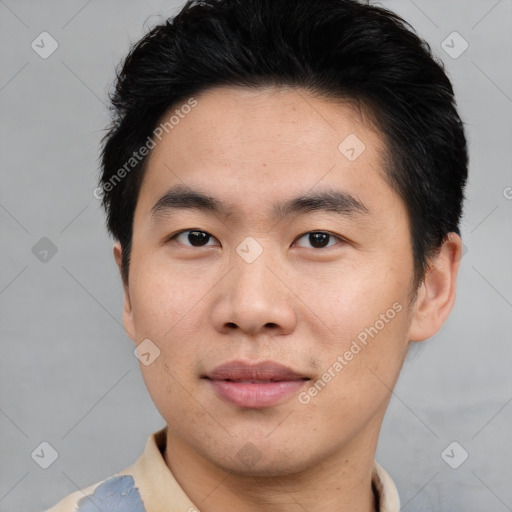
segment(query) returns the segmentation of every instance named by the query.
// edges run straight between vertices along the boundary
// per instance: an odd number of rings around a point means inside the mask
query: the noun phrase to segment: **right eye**
[[[191,229],[187,230],[183,230],[171,236],[166,242],[176,242],[187,247],[202,247],[207,246],[209,240],[214,238],[212,235],[204,231],[196,229]],[[189,234],[186,237],[185,234]]]

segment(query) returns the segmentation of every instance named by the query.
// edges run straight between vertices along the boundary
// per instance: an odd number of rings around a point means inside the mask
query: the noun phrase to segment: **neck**
[[[378,505],[374,493],[371,479],[376,448],[377,436],[369,443],[367,435],[355,440],[348,446],[304,470],[292,474],[278,475],[249,476],[226,471],[203,457],[168,429],[165,462],[184,491],[201,512],[254,512],[264,510],[278,510],[282,512],[318,512],[322,511],[351,512],[355,510],[363,512],[378,512]]]

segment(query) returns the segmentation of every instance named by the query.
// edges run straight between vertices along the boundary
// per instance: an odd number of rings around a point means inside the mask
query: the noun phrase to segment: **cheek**
[[[195,309],[201,306],[201,298],[205,296],[210,286],[207,279],[202,279],[200,273],[192,273],[176,268],[172,269],[169,265],[146,263],[140,265],[144,270],[139,273],[130,291],[135,328],[139,338],[142,336],[164,341],[172,337],[175,332],[179,331],[181,336],[186,336],[184,329],[192,331],[198,326],[190,324],[194,322],[199,323]]]
[[[202,342],[205,338],[204,312],[204,302],[202,298],[206,296],[213,283],[197,274],[193,275],[176,268],[171,269],[168,264],[161,265],[147,261],[140,268],[144,270],[139,273],[131,291],[133,317],[137,340],[141,341],[147,338],[154,342],[160,351],[159,357],[149,366],[140,365],[143,377],[151,396],[162,415],[167,414],[171,403],[175,409],[191,405],[181,403],[188,397],[180,391],[180,383],[190,382],[191,377],[196,371],[197,359],[202,356]]]
[[[312,293],[310,288],[309,303],[314,305],[314,312],[329,328],[324,330],[326,335],[319,344],[317,350],[321,357],[321,365],[326,379],[333,382],[328,391],[321,393],[326,404],[336,399],[350,407],[355,401],[365,402],[372,410],[371,403],[376,406],[382,402],[388,393],[388,389],[393,386],[402,364],[407,348],[408,311],[407,298],[408,289],[394,272],[379,272],[356,272],[325,281],[321,289],[323,293]]]
[[[327,328],[328,337],[334,337],[342,342],[348,342],[366,328],[371,326],[380,320],[380,316],[391,309],[385,320],[390,317],[394,320],[396,312],[393,308],[393,304],[398,303],[405,309],[405,293],[407,289],[399,276],[389,268],[385,272],[379,268],[374,268],[369,265],[364,267],[345,270],[325,276],[315,276],[310,282],[302,280],[303,284],[298,294],[307,308],[318,317]]]

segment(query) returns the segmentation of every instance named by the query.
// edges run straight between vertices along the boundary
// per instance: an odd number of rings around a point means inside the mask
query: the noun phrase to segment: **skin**
[[[294,88],[252,90],[219,86],[196,96],[198,104],[152,150],[135,212],[129,281],[125,288],[123,320],[128,336],[137,344],[148,338],[160,349],[160,356],[151,364],[140,368],[152,399],[169,427],[165,461],[186,493],[202,512],[274,510],[286,511],[373,511],[376,507],[371,487],[371,475],[381,422],[410,343],[426,339],[436,333],[452,309],[462,241],[455,233],[450,234],[431,264],[413,305],[413,260],[408,220],[404,204],[383,178],[382,158],[386,147],[378,131],[364,115],[348,103],[335,103]],[[351,345],[352,341],[397,302],[402,308],[307,405],[299,402],[297,392],[276,406],[260,409],[244,409],[223,401],[200,376],[221,364],[235,359],[250,362],[275,360],[312,379],[301,391],[307,390]],[[320,191],[329,188],[348,193],[365,204],[369,212],[342,217],[323,211],[285,217],[277,223],[270,217],[271,204],[311,191]],[[151,220],[151,207],[173,185],[184,184],[227,203],[234,210],[227,217],[184,208]],[[337,147],[349,134],[355,134],[367,147],[356,160],[350,162]],[[250,265],[235,250],[246,237],[253,237],[264,250]],[[206,245],[194,247],[185,234],[170,242],[169,235],[186,229],[203,231],[211,235]],[[326,247],[315,247],[306,233],[319,231],[332,233]],[[255,461],[248,463],[237,454],[247,443]],[[114,245],[115,261],[121,266],[121,245]]]

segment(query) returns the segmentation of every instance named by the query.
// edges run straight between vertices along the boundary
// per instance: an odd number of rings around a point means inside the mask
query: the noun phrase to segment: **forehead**
[[[234,210],[261,212],[280,201],[320,189],[335,188],[365,203],[380,199],[381,206],[386,207],[382,197],[388,193],[390,201],[397,199],[384,178],[382,164],[385,147],[380,135],[373,125],[353,104],[336,102],[318,98],[303,90],[291,88],[252,89],[228,87],[216,87],[194,97],[196,103],[193,108],[180,110],[180,105],[176,105],[161,118],[161,127],[174,115],[172,129],[169,124],[149,156],[139,198],[140,208],[146,216],[151,214],[154,204],[171,186],[179,184],[192,189],[209,192],[211,196],[225,199]]]

